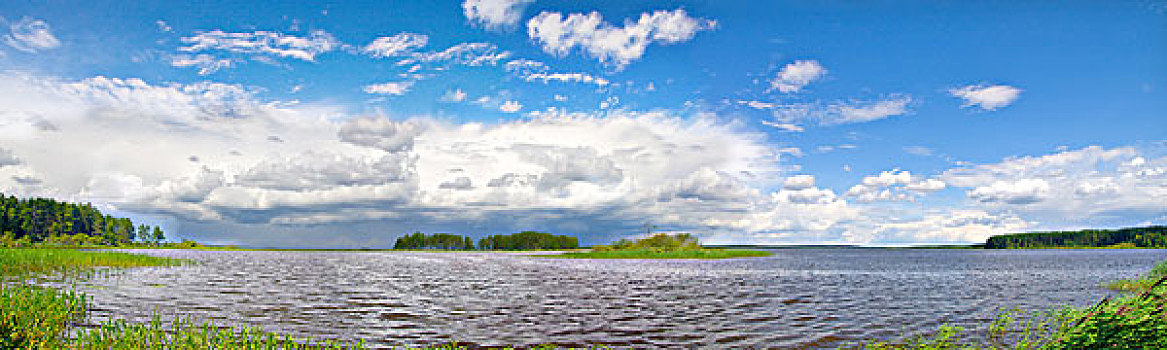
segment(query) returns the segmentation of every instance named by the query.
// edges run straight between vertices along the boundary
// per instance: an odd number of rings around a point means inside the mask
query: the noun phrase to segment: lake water
[[[363,339],[375,347],[430,344],[459,341],[483,346],[553,344],[576,346],[606,344],[615,346],[732,348],[753,347],[832,347],[859,340],[892,338],[915,332],[934,331],[941,323],[979,329],[999,310],[1016,307],[1026,310],[1040,310],[1059,305],[1086,306],[1109,294],[1099,283],[1139,276],[1167,257],[1167,250],[897,250],[875,249],[777,249],[773,257],[708,261],[547,259],[504,253],[313,252],[246,251],[230,252],[163,250],[133,252],[197,260],[198,266],[134,269],[113,277],[99,277],[83,283],[78,288],[93,297],[97,321],[107,316],[144,320],[154,313],[191,315],[218,323],[259,325],[269,330],[316,338]]]

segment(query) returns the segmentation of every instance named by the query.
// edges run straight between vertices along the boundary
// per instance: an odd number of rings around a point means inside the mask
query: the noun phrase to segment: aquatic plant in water
[[[197,323],[188,318],[178,318],[164,327],[161,318],[156,317],[153,322],[142,324],[129,323],[123,320],[108,321],[92,329],[77,329],[73,325],[86,319],[89,305],[86,297],[80,293],[24,284],[24,279],[52,274],[83,276],[97,268],[118,268],[148,266],[174,266],[189,262],[182,260],[124,253],[47,249],[0,249],[0,306],[0,349],[46,349],[69,348],[94,349],[208,349],[358,349],[363,347],[362,343],[349,343],[337,341],[316,341],[269,333],[257,327],[222,327],[209,323]]]
[[[52,348],[58,346],[72,323],[85,317],[88,303],[82,294],[53,289],[22,285],[0,285],[0,349],[27,348]]]

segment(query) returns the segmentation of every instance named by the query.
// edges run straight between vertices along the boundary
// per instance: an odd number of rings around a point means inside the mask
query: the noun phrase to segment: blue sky
[[[1167,4],[1161,1],[987,2],[598,2],[473,0],[444,2],[289,4],[285,2],[216,2],[148,4],[128,2],[33,2],[6,4],[0,12],[0,192],[94,202],[121,213],[164,224],[175,236],[219,243],[272,246],[378,246],[412,230],[480,235],[527,229],[577,234],[588,244],[637,235],[646,221],[668,230],[694,232],[710,243],[838,243],[880,245],[974,242],[993,234],[1030,230],[1165,224],[1167,215]]]

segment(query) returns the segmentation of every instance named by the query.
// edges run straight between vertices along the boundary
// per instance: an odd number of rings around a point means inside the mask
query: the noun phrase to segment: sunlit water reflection
[[[145,320],[154,314],[189,315],[218,323],[259,325],[269,330],[316,338],[363,339],[375,347],[430,344],[458,341],[484,346],[554,344],[581,346],[592,344],[643,347],[831,347],[858,340],[886,338],[936,329],[941,323],[977,329],[999,310],[1015,307],[1035,311],[1059,305],[1088,305],[1109,294],[1097,286],[1106,281],[1137,276],[1167,256],[1167,250],[948,250],[802,249],[777,251],[773,257],[711,261],[547,259],[500,253],[300,252],[257,251],[229,252],[162,250],[135,252],[197,260],[196,266],[134,269],[113,277],[93,278],[78,288],[93,297],[95,320],[111,317]]]

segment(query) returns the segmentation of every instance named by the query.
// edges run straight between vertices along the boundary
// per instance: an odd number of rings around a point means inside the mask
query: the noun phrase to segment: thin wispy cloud
[[[187,52],[220,51],[245,54],[259,54],[298,59],[305,61],[315,61],[317,55],[338,49],[342,45],[334,36],[324,31],[318,30],[310,32],[307,36],[299,36],[269,31],[241,32],[226,32],[219,30],[214,30],[180,38],[186,46],[180,47],[179,51]]]
[[[803,103],[783,105],[776,104],[770,105],[752,104],[752,107],[764,106],[766,110],[772,110],[774,121],[765,121],[766,125],[792,130],[796,128],[801,129],[798,125],[806,124],[824,126],[831,126],[872,122],[893,117],[906,115],[910,113],[909,107],[913,100],[910,96],[901,95],[873,101],[839,101],[826,104],[820,103]]]
[[[379,37],[362,48],[362,52],[371,56],[379,58],[388,57],[402,56],[415,50],[427,46],[429,38],[426,35],[414,33],[400,33],[392,36]]]
[[[8,33],[3,35],[3,42],[12,48],[29,53],[34,53],[59,47],[61,44],[60,40],[54,35],[48,23],[42,20],[26,17],[24,17],[19,20],[8,24]]]
[[[207,75],[212,74],[222,69],[234,67],[235,63],[234,60],[227,58],[219,58],[206,54],[191,55],[183,54],[178,54],[170,57],[170,64],[175,67],[193,67],[198,68],[198,75]]]
[[[395,95],[403,95],[409,91],[409,89],[416,83],[413,81],[399,81],[397,82],[387,82],[383,83],[366,85],[363,89],[364,92],[372,94]]]

